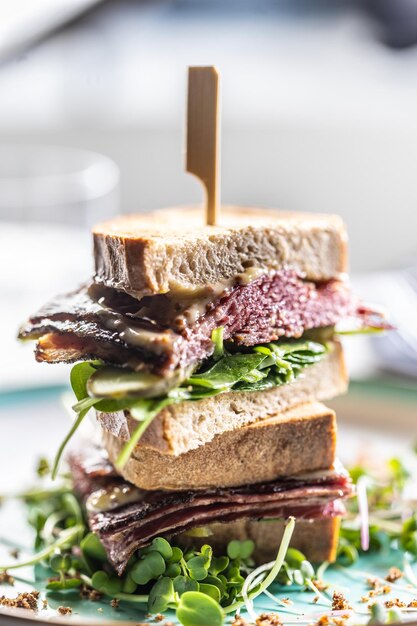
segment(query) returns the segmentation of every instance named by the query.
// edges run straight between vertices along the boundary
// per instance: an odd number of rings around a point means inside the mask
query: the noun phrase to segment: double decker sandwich
[[[282,537],[283,519],[293,515],[298,519],[293,541],[313,562],[334,559],[339,517],[344,513],[343,500],[352,492],[349,478],[335,458],[336,428],[335,413],[319,402],[346,391],[347,377],[337,330],[342,321],[355,319],[356,326],[382,326],[384,321],[356,301],[346,281],[347,259],[346,231],[338,216],[288,213],[270,210],[224,207],[217,227],[205,226],[199,209],[166,209],[143,215],[123,216],[94,227],[95,276],[88,284],[47,304],[21,328],[20,338],[36,339],[36,359],[43,362],[76,362],[70,377],[78,401],[76,426],[93,406],[102,435],[103,449],[84,447],[69,458],[77,492],[85,502],[91,529],[98,534],[115,569],[121,574],[133,552],[159,536],[176,537],[180,545],[198,541],[195,536],[210,535],[210,544],[221,547],[232,538],[254,538],[258,562],[270,558]]]
[[[297,521],[291,540],[312,562],[333,561],[336,552],[339,521],[352,488],[349,476],[335,458],[336,420],[334,412],[320,403],[346,391],[347,378],[338,331],[346,319],[357,328],[384,328],[386,323],[377,313],[363,307],[352,294],[347,281],[347,237],[342,220],[336,216],[223,206],[217,219],[216,162],[217,75],[213,68],[190,68],[187,169],[203,180],[207,193],[207,224],[200,208],[170,208],[147,214],[121,216],[93,228],[95,270],[93,278],[74,292],[56,298],[29,319],[20,330],[20,338],[35,340],[37,361],[74,363],[70,379],[77,401],[74,407],[76,418],[54,461],[55,476],[65,445],[90,410],[94,409],[102,447],[85,445],[70,454],[69,463],[76,491],[83,502],[91,530],[98,535],[117,574],[122,575],[135,552],[162,536],[185,547],[206,542],[220,551],[231,539],[254,539],[256,562],[270,561],[284,534],[284,520],[294,516]]]

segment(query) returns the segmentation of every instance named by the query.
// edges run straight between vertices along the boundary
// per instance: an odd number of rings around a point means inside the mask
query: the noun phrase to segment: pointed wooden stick
[[[217,69],[213,66],[205,67],[189,67],[188,80],[187,132],[186,155],[186,171],[198,177],[204,186],[206,193],[206,224],[211,225],[216,225],[219,209],[219,167],[218,163],[219,143],[218,103],[219,81],[219,75]]]

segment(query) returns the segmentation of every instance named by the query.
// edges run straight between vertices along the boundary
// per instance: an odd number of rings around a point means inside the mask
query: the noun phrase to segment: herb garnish
[[[417,558],[417,512],[415,508],[416,503],[407,498],[405,489],[407,482],[412,477],[403,462],[398,458],[390,458],[385,464],[383,473],[377,473],[362,465],[351,468],[350,474],[355,484],[366,479],[369,516],[369,547],[366,551],[379,551],[388,543],[399,548],[412,557]],[[342,525],[338,559],[341,564],[349,565],[355,562],[363,551],[361,515],[356,499],[348,502],[348,515]]]
[[[366,476],[369,505],[369,551],[381,552],[389,545],[400,550],[403,560],[394,571],[390,570],[385,578],[348,567],[363,554],[360,515],[356,499],[350,499],[348,516],[342,523],[337,562],[333,564],[323,563],[315,570],[302,553],[288,546],[295,520],[289,519],[276,560],[255,569],[251,557],[254,546],[252,541],[230,541],[226,554],[215,554],[208,543],[199,548],[183,548],[161,537],[155,538],[150,545],[137,551],[130,561],[122,577],[116,575],[97,536],[89,531],[82,507],[73,493],[71,480],[64,477],[61,486],[35,489],[22,495],[28,506],[30,523],[36,532],[35,549],[39,552],[23,562],[13,561],[9,566],[0,566],[0,570],[15,569],[24,565],[37,565],[38,575],[49,580],[47,588],[61,594],[84,585],[94,593],[100,593],[119,601],[135,603],[152,613],[162,613],[169,609],[175,610],[179,621],[185,626],[204,625],[209,614],[212,626],[221,626],[228,616],[243,608],[255,619],[253,599],[262,593],[278,605],[281,611],[301,616],[296,607],[288,607],[269,585],[273,582],[285,588],[294,586],[314,592],[314,603],[324,605],[331,624],[337,612],[331,610],[334,587],[323,579],[328,568],[338,568],[348,576],[369,585],[367,607],[356,609],[356,614],[369,615],[371,624],[399,621],[405,611],[416,610],[417,577],[412,566],[417,556],[417,514],[415,503],[407,499],[407,484],[412,478],[399,458],[387,461],[385,475],[376,474],[363,465],[352,468],[354,481]],[[384,592],[388,584],[394,594],[402,593],[412,596],[411,602],[404,603],[388,597],[382,604],[373,598]],[[45,476],[48,464],[42,460],[40,476]]]
[[[61,489],[37,489],[22,495],[29,508],[29,521],[36,531],[35,545],[38,552],[25,561],[5,566],[0,566],[0,570],[15,569],[29,565],[37,565],[40,576],[49,580],[46,589],[61,593],[86,585],[90,588],[114,599],[137,603],[152,614],[162,613],[169,609],[175,610],[178,620],[185,626],[206,626],[208,617],[211,626],[222,626],[227,614],[235,612],[269,587],[284,566],[290,569],[290,561],[285,562],[288,545],[291,538],[295,522],[294,517],[289,519],[276,560],[255,570],[251,557],[254,547],[253,541],[230,541],[226,555],[215,555],[211,546],[207,544],[199,548],[182,548],[161,537],[155,538],[149,546],[139,549],[131,559],[122,577],[118,576],[108,561],[106,553],[97,536],[89,531],[82,507],[71,491],[70,481],[64,483]],[[262,581],[251,585],[253,577],[258,578],[260,573]],[[252,579],[246,576],[252,570]],[[245,579],[247,583],[243,594]]]

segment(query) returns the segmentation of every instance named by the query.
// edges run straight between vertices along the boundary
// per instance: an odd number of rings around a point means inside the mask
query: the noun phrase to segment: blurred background
[[[365,413],[380,424],[403,423],[408,433],[414,428],[417,409],[417,182],[417,0],[104,0],[0,0],[0,281],[3,350],[6,357],[0,360],[0,387],[6,412],[24,388],[40,395],[66,382],[69,368],[35,364],[30,354],[33,346],[21,346],[14,340],[19,323],[48,297],[83,282],[92,272],[89,226],[118,212],[145,211],[167,205],[201,202],[199,183],[184,173],[183,142],[185,112],[186,66],[215,63],[222,73],[222,199],[224,203],[249,204],[297,210],[341,213],[349,228],[353,280],[358,293],[389,308],[398,331],[382,339],[351,338],[348,343],[349,366],[354,380],[350,395],[334,403],[342,413],[362,421]],[[50,424],[49,410],[42,413]]]

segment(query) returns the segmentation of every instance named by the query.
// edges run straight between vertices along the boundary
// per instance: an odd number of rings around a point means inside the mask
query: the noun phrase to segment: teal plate
[[[24,619],[39,623],[102,624],[106,625],[128,623],[134,624],[179,623],[173,612],[166,612],[163,621],[155,622],[155,618],[147,616],[146,608],[140,605],[120,601],[118,608],[111,607],[109,598],[103,597],[99,602],[80,598],[78,589],[60,593],[45,590],[46,581],[37,576],[41,568],[27,567],[9,572],[15,577],[15,586],[0,585],[0,595],[13,598],[20,592],[37,590],[41,593],[38,612],[0,609],[0,621]],[[358,624],[367,622],[370,618],[366,603],[360,602],[361,598],[370,592],[365,580],[368,575],[385,577],[390,567],[394,566],[402,568],[403,554],[398,551],[386,549],[377,554],[362,556],[353,567],[339,569],[332,567],[325,572],[325,582],[331,585],[327,595],[328,601],[334,588],[345,595],[355,612],[352,616],[352,623]],[[328,613],[331,607],[320,600],[315,604],[313,592],[301,591],[294,588],[275,585],[269,589],[279,601],[289,601],[285,606],[280,606],[265,594],[255,599],[254,608],[257,613],[277,612],[283,624],[311,624],[318,620],[324,613]],[[9,551],[15,548],[19,550],[19,558],[23,559],[31,555],[32,530],[25,522],[25,507],[16,502],[11,501],[4,504],[0,512],[0,555],[1,563],[14,563]],[[383,601],[399,598],[407,604],[417,599],[417,589],[400,580],[391,587],[391,593],[376,598]],[[60,616],[57,611],[59,606],[72,607],[72,616]],[[405,613],[404,617],[412,623],[417,623],[417,610]],[[43,599],[47,599],[47,608],[41,608]],[[230,624],[234,619],[229,616],[225,624]],[[250,621],[245,611],[242,610],[242,616]],[[417,566],[413,569],[417,575]]]

